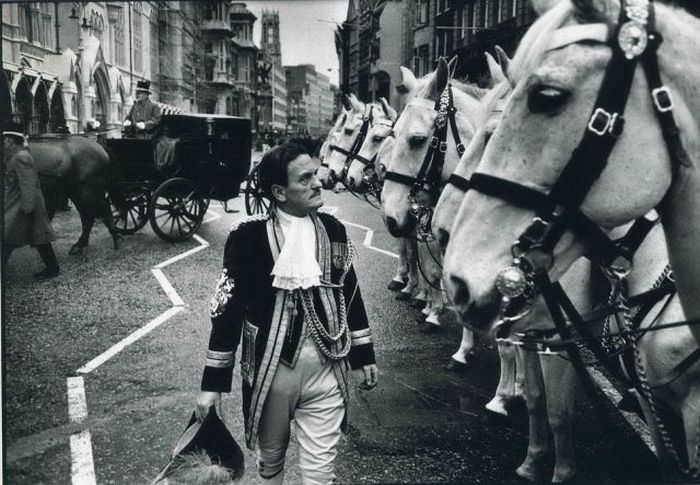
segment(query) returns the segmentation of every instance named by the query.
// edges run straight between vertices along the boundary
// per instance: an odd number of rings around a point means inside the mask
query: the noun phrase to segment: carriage
[[[109,196],[116,229],[120,234],[133,234],[149,222],[154,232],[162,239],[173,242],[185,241],[193,236],[201,226],[211,200],[221,201],[225,212],[234,212],[228,208],[228,201],[244,193],[246,210],[250,214],[267,210],[257,183],[257,171],[251,169],[251,123],[249,119],[229,116],[204,114],[171,114],[162,116],[156,136],[151,139],[128,137],[106,140],[106,147],[110,156],[109,183]],[[241,190],[243,181],[246,186]]]

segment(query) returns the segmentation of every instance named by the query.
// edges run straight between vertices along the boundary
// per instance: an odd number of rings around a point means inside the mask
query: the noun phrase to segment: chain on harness
[[[442,175],[447,147],[447,133],[449,129],[452,133],[459,158],[464,154],[465,147],[460,138],[456,121],[457,110],[454,104],[452,86],[449,82],[436,102],[433,109],[438,113],[434,122],[434,130],[426,153],[418,173],[415,177],[392,171],[388,171],[385,175],[385,180],[409,186],[410,215],[418,222],[419,234],[429,234],[431,230],[430,225],[434,206],[438,199],[443,186],[442,181]],[[420,200],[419,193],[428,193],[428,201]]]

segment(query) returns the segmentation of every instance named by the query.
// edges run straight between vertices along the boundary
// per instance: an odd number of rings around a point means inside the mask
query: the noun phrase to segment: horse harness
[[[624,111],[637,65],[641,62],[649,88],[655,112],[670,156],[673,177],[671,186],[659,205],[663,205],[670,193],[679,165],[689,165],[689,157],[683,146],[673,112],[674,105],[668,87],[663,84],[658,67],[657,50],[662,41],[661,34],[655,31],[653,0],[622,0],[619,19],[613,36],[606,41],[612,50],[612,57],[608,65],[592,112],[583,135],[564,170],[548,195],[512,181],[481,173],[473,173],[468,188],[535,211],[536,217],[511,247],[514,262],[498,274],[496,285],[502,297],[499,333],[508,332],[514,323],[528,313],[537,293],[541,293],[556,325],[554,333],[560,335],[573,363],[583,381],[588,375],[574,343],[583,340],[598,341],[559,283],[549,280],[548,270],[553,263],[553,249],[568,228],[592,243],[592,252],[587,257],[603,268],[612,285],[608,311],[621,317],[617,322],[623,322],[622,336],[651,331],[631,327],[640,323],[644,316],[632,318],[629,305],[632,300],[649,308],[663,297],[671,295],[676,291],[670,271],[664,281],[651,290],[635,297],[627,297],[625,278],[630,271],[634,254],[658,219],[656,215],[647,215],[634,221],[626,235],[614,241],[594,222],[581,212],[580,206],[605,167],[609,156],[624,128]],[[692,470],[683,465],[658,414],[658,406],[648,383],[638,347],[632,340],[634,366],[638,375],[632,383],[648,401],[665,446],[675,458],[680,470],[689,475],[698,478],[698,469]],[[590,346],[596,358],[608,365],[612,357],[600,346]],[[700,357],[700,353],[694,352],[674,370],[683,372]],[[655,326],[654,330],[695,323],[686,321]],[[568,321],[572,324],[584,339],[573,339]],[[700,446],[695,453],[700,457]]]
[[[363,114],[362,121],[359,131],[349,150],[334,144],[329,145],[329,149],[331,152],[336,151],[346,156],[346,159],[344,163],[344,173],[347,169],[352,160],[358,160],[365,164],[371,163],[363,157],[360,157],[358,154],[362,146],[373,121],[373,112],[374,106],[370,105],[369,113],[367,115]]]
[[[418,173],[415,177],[392,171],[386,171],[385,180],[405,185],[410,187],[409,198],[411,202],[411,214],[421,225],[424,231],[430,232],[430,222],[433,207],[425,205],[417,200],[417,195],[423,191],[428,193],[433,204],[436,202],[442,189],[442,174],[447,148],[447,140],[448,130],[452,132],[458,156],[461,157],[465,151],[465,147],[461,140],[458,129],[456,119],[458,112],[454,104],[452,86],[449,82],[432,108],[438,113],[434,123],[434,129],[429,145]],[[407,105],[423,107],[419,99],[415,99]]]

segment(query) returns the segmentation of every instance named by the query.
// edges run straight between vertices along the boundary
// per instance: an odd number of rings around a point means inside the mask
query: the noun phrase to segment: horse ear
[[[346,94],[343,95],[342,100],[343,102],[343,106],[345,110],[349,111],[353,108],[352,107],[350,95],[346,93]]]
[[[620,6],[619,2],[612,2],[604,0],[571,0],[576,12],[576,17],[585,22],[602,21],[614,23],[618,20]]]
[[[454,78],[455,73],[458,62],[458,56],[456,55],[452,57],[448,63],[448,69],[449,77],[450,79]]]
[[[380,103],[382,107],[384,113],[392,122],[396,120],[398,116],[397,112],[390,106],[387,100],[383,97],[380,98]]]
[[[531,0],[531,4],[536,13],[541,16],[562,0]]]
[[[405,93],[409,93],[415,90],[418,84],[418,82],[415,76],[411,70],[403,66],[399,66],[402,74],[402,80],[400,86],[403,86]]]
[[[492,83],[495,84],[505,80],[505,76],[502,69],[500,65],[496,60],[489,52],[485,52],[485,55]]]
[[[437,68],[435,70],[433,78],[430,83],[428,93],[428,99],[438,100],[445,88],[449,80],[449,68],[447,62],[444,57],[440,57]]]
[[[355,95],[351,94],[349,98],[350,99],[351,107],[352,111],[356,112],[363,113],[365,107],[363,103],[359,101]]]
[[[497,59],[503,73],[507,76],[508,70],[510,67],[511,60],[503,48],[496,44],[495,48]]]

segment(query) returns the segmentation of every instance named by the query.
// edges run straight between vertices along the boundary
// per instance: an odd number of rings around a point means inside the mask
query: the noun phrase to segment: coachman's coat
[[[290,304],[290,293],[273,287],[271,273],[276,259],[283,245],[282,232],[274,217],[257,216],[243,222],[232,229],[225,246],[223,270],[211,303],[212,328],[202,384],[202,391],[230,392],[236,351],[242,335],[241,369],[243,400],[247,447],[255,449],[259,420],[267,395],[278,365],[282,362],[293,368],[302,346],[304,321],[302,304]],[[372,337],[354,269],[350,263],[351,253],[345,227],[331,215],[320,213],[314,219],[317,238],[317,259],[322,272],[321,281],[337,285],[344,278],[342,288],[323,286],[313,288],[314,307],[321,322],[330,334],[338,333],[340,303],[339,294],[342,289],[347,308],[347,319],[352,346],[347,358],[332,365],[347,405],[349,370],[375,363]]]
[[[4,222],[4,244],[15,246],[35,245],[42,245],[54,241],[56,237],[51,225],[32,156],[26,148],[20,148],[7,159],[5,167]]]

